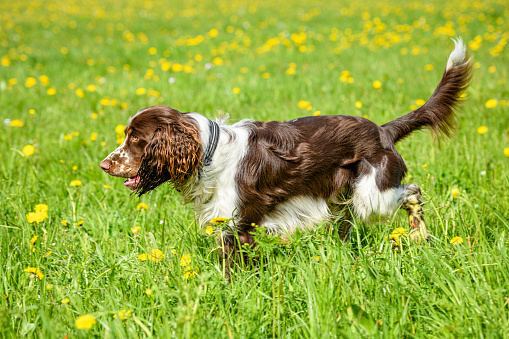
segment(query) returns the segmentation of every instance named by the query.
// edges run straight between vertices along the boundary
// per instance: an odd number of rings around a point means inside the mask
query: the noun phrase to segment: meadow
[[[2,338],[29,337],[51,338],[122,337],[231,338],[442,337],[509,338],[509,47],[509,2],[502,0],[470,1],[260,1],[134,1],[20,0],[0,2],[0,308],[0,333]],[[100,161],[123,141],[123,126],[138,109],[159,104],[201,113],[212,119],[222,112],[229,112],[232,122],[247,118],[262,120],[288,120],[304,116],[338,114],[362,116],[382,125],[422,105],[438,84],[456,36],[463,38],[474,61],[474,78],[458,113],[458,128],[452,140],[434,141],[429,132],[417,132],[396,146],[409,167],[404,183],[419,183],[426,201],[426,223],[433,236],[429,243],[410,243],[406,212],[400,211],[381,223],[354,222],[351,242],[343,243],[324,225],[313,232],[295,235],[288,244],[260,234],[258,252],[262,259],[256,267],[238,266],[230,283],[224,278],[217,253],[216,239],[194,222],[192,206],[185,206],[169,184],[139,198],[123,187],[122,179],[107,176],[99,167]]]

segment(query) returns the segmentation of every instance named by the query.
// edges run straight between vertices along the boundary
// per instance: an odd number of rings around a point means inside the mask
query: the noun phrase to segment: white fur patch
[[[220,139],[210,165],[203,167],[199,175],[182,191],[185,202],[194,202],[195,211],[199,224],[203,226],[212,219],[218,217],[230,218],[235,216],[237,212],[236,209],[239,203],[239,197],[235,177],[239,168],[239,164],[247,152],[248,146],[249,129],[246,121],[242,121],[231,126],[220,124]],[[202,132],[200,136],[202,142],[205,147],[208,140],[209,133],[208,126],[208,120],[204,117],[196,113],[192,113],[192,117],[198,121],[199,128]]]
[[[324,222],[330,220],[331,216],[329,209],[325,200],[308,196],[296,196],[277,206],[276,210],[264,218],[261,226],[265,227],[269,233],[276,234],[280,234],[283,240],[289,235],[294,234],[297,229],[304,231],[310,230],[315,228]]]
[[[368,221],[373,216],[386,216],[391,214],[398,208],[398,201],[404,190],[403,186],[396,188],[392,188],[385,191],[380,191],[376,183],[376,179],[377,175],[376,168],[372,168],[371,173],[360,178],[355,185],[352,201],[354,211],[357,217],[363,220]]]
[[[466,62],[466,48],[461,38],[459,37],[456,39],[452,39],[455,45],[454,49],[451,53],[448,59],[446,70],[450,70],[452,67],[460,65]]]

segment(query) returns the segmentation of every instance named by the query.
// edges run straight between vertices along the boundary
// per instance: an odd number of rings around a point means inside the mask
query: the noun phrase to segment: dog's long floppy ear
[[[159,127],[154,134],[152,139],[145,148],[145,152],[142,158],[138,174],[141,180],[136,193],[140,195],[154,189],[166,181],[170,181],[177,189],[183,185],[192,175],[196,175],[200,167],[203,155],[198,129],[192,124],[179,117],[180,118],[170,120]]]

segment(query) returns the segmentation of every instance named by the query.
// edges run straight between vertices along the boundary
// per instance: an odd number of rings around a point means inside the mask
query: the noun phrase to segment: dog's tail
[[[429,128],[433,133],[435,137],[439,137],[441,134],[450,137],[451,133],[455,126],[455,115],[454,110],[459,104],[460,96],[467,88],[471,79],[472,62],[468,57],[466,48],[461,38],[454,40],[455,47],[450,55],[442,78],[432,95],[424,105],[416,110],[388,123],[384,124],[382,128],[390,140],[395,143],[409,135],[411,132],[422,129],[424,127]]]

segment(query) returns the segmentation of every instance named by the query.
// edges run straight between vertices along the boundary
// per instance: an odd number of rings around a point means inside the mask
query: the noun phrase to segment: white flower
[[[208,64],[205,64],[204,68],[207,70],[211,69],[212,68],[212,64],[210,63],[206,63]]]
[[[174,77],[170,77],[168,80],[169,83],[172,84],[175,82],[175,78]]]

